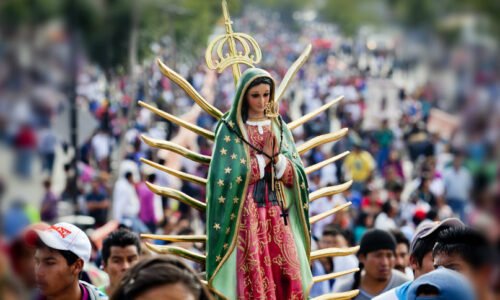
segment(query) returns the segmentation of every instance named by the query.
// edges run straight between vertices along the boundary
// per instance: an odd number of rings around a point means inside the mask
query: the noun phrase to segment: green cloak
[[[228,127],[229,125],[248,141],[247,134],[241,113],[242,102],[247,88],[251,82],[260,77],[271,77],[269,73],[261,69],[251,68],[243,73],[238,83],[233,103],[229,112],[225,113],[217,125],[215,132],[215,144],[209,171],[207,190],[207,242],[206,271],[209,287],[222,298],[237,299],[236,283],[237,277],[236,253],[237,237],[239,228],[241,212],[247,192],[250,175],[250,157],[249,146],[239,139]],[[285,193],[286,201],[289,206],[289,223],[291,227],[301,267],[302,287],[307,298],[312,284],[312,278],[309,259],[310,253],[310,227],[308,215],[308,207],[309,201],[307,189],[308,184],[304,168],[295,146],[291,132],[283,121],[283,145],[281,153],[293,163],[295,184],[290,188],[285,187]],[[279,119],[273,119],[273,126],[274,135],[280,138]],[[275,87],[273,87],[271,96],[273,100]]]

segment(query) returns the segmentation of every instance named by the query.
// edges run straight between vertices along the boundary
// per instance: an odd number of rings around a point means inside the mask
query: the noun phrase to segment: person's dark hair
[[[402,192],[404,189],[404,185],[400,182],[397,181],[393,183],[388,187],[389,191],[396,192]]]
[[[61,250],[50,247],[45,244],[39,239],[36,243],[36,248],[39,249],[45,248],[50,250],[51,251],[57,252],[61,254],[64,258],[69,266],[73,265],[79,258],[77,255],[70,251],[66,250]]]
[[[437,240],[439,232],[434,232],[425,238],[421,238],[419,239],[415,242],[413,249],[410,249],[410,257],[413,257],[416,261],[418,266],[421,266],[423,262],[424,257],[430,252],[432,251],[435,244]]]
[[[141,246],[139,237],[133,232],[129,230],[125,229],[120,229],[110,233],[103,243],[102,252],[102,258],[103,264],[107,264],[107,261],[109,258],[112,246],[122,247],[126,247],[132,245],[136,246],[138,254],[141,252]]]
[[[270,85],[271,89],[270,94],[274,96],[274,83],[272,79],[268,77],[259,77],[250,83],[245,92],[243,99],[242,107],[241,110],[243,122],[245,122],[248,118],[248,104],[246,100],[247,99],[248,91],[252,88],[261,84],[266,84]]]
[[[43,182],[43,187],[47,189],[51,187],[51,180],[49,179],[45,179]]]
[[[148,175],[147,180],[148,182],[153,183],[156,181],[156,174],[152,173],[153,174]]]
[[[349,245],[352,245],[353,241],[353,235],[351,231],[340,228],[337,225],[329,224],[324,227],[322,234],[322,236],[333,236],[342,235],[346,240]]]
[[[401,231],[397,230],[392,230],[391,233],[394,237],[396,241],[396,244],[405,244],[410,250],[410,243],[408,239],[406,237]]]
[[[340,234],[341,234],[340,230],[334,226],[330,226],[328,225],[323,229],[322,236],[336,236]]]
[[[367,212],[361,211],[356,219],[355,225],[358,226],[366,226],[367,221],[370,216]]]
[[[477,230],[470,227],[452,227],[440,232],[436,243],[433,249],[433,257],[440,254],[453,255],[458,255],[471,266],[475,269],[494,263],[495,254],[486,236]]]
[[[439,217],[438,212],[436,208],[433,208],[429,210],[426,215],[426,219],[433,220],[434,220]]]
[[[127,180],[131,179],[133,175],[132,172],[128,171],[124,174],[124,176]]]
[[[190,235],[194,234],[194,232],[190,227],[186,227],[184,228],[180,230],[179,229],[178,235]]]
[[[391,211],[392,209],[392,205],[389,199],[388,201],[384,202],[382,206],[381,211],[388,215]]]
[[[143,293],[150,289],[165,285],[181,283],[194,295],[195,299],[203,300],[212,299],[206,287],[204,287],[201,281],[197,276],[194,271],[187,266],[182,261],[170,256],[158,256],[145,259],[139,262],[126,272],[111,299],[111,300],[134,299]]]

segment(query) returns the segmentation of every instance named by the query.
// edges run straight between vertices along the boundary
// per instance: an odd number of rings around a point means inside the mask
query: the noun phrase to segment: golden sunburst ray
[[[142,101],[138,101],[139,105],[149,110],[155,114],[177,125],[185,128],[212,141],[215,139],[214,133],[210,131],[196,125],[190,123],[175,116],[161,110],[157,108]]]
[[[336,141],[344,137],[348,133],[348,129],[346,127],[335,132],[327,134],[324,134],[311,139],[299,146],[297,148],[298,153],[301,155],[310,150],[313,148],[317,147],[324,144]]]
[[[317,115],[326,110],[335,104],[336,104],[342,100],[344,96],[339,96],[339,97],[327,103],[315,110],[303,116],[298,119],[287,124],[288,128],[292,130],[302,125],[312,119],[316,117]]]
[[[184,90],[202,109],[212,116],[218,120],[222,117],[223,113],[216,108],[212,105],[198,93],[194,87],[185,79],[180,75],[171,69],[162,62],[161,59],[157,59],[158,66],[162,74],[166,76]]]
[[[205,213],[206,208],[206,204],[180,191],[171,188],[163,187],[153,184],[147,181],[146,184],[150,190],[159,195],[173,198]]]
[[[357,268],[354,268],[348,270],[332,273],[327,274],[323,275],[315,276],[313,278],[313,282],[316,283],[333,279],[349,274],[357,272],[361,269]]]
[[[174,243],[177,242],[203,242],[203,243],[207,241],[207,239],[206,235],[166,235],[146,234],[141,234],[141,238],[149,239],[166,241]]]
[[[310,224],[313,224],[320,220],[325,218],[331,215],[348,207],[352,204],[351,202],[347,202],[347,203],[337,206],[334,208],[319,214],[314,216],[310,217]]]
[[[314,300],[347,300],[355,298],[359,293],[359,290],[354,290],[350,291],[337,293],[331,293],[325,294],[311,299]]]
[[[172,142],[155,139],[148,137],[144,135],[141,135],[142,140],[147,144],[152,147],[171,151],[176,153],[196,162],[204,164],[210,165],[211,157],[194,152],[186,148]]]
[[[309,174],[315,172],[320,169],[324,167],[329,164],[336,162],[336,161],[341,159],[348,155],[351,152],[349,151],[345,151],[345,152],[330,158],[318,163],[313,165],[306,168],[305,169],[306,174]]]
[[[162,246],[156,245],[146,242],[145,244],[147,248],[156,253],[165,255],[168,254],[177,256],[196,262],[201,264],[205,264],[206,259],[206,255],[199,254],[189,250],[176,246]]]
[[[322,188],[309,194],[309,201],[312,202],[323,197],[325,197],[341,193],[349,189],[353,182],[352,180],[342,184]]]
[[[141,157],[140,161],[154,168],[167,173],[176,177],[180,179],[204,186],[207,184],[207,179],[190,174],[177,170],[168,167],[154,162],[150,160]]]
[[[355,247],[341,248],[328,248],[312,251],[310,255],[310,261],[326,257],[347,256],[353,254],[354,254],[359,250],[359,246],[353,246]]]
[[[295,75],[308,58],[310,55],[312,48],[311,44],[308,44],[304,51],[302,53],[299,57],[292,65],[287,71],[283,79],[279,85],[276,91],[275,98],[275,105],[279,105],[278,104],[284,93],[289,84]]]

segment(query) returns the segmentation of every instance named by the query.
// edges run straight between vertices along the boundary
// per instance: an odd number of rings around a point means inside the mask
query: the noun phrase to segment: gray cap
[[[410,247],[410,254],[414,252],[415,245],[418,240],[429,236],[433,233],[441,229],[453,227],[461,227],[466,225],[463,222],[456,218],[448,218],[444,220],[439,222],[423,221],[417,228],[414,236],[411,242]]]

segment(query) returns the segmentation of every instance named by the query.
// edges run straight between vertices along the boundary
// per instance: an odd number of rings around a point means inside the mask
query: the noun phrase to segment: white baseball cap
[[[64,222],[60,222],[51,226],[44,230],[36,229],[32,230],[27,236],[27,242],[31,245],[36,245],[36,241],[39,239],[44,244],[49,247],[54,249],[70,251],[83,260],[85,263],[89,261],[91,254],[91,244],[89,239],[85,233],[78,227],[72,224]]]

